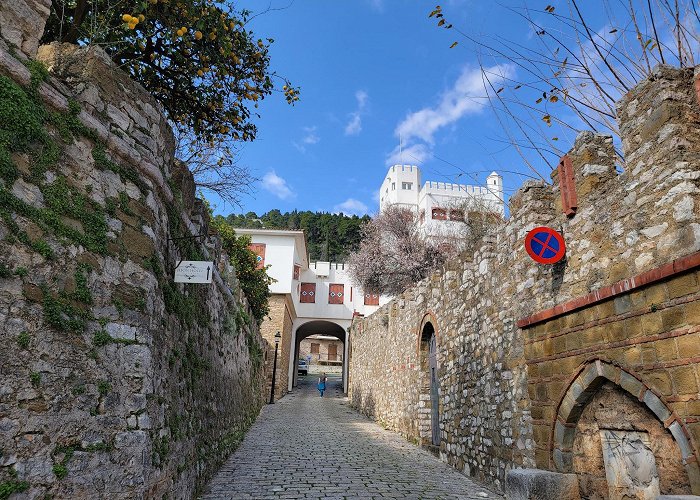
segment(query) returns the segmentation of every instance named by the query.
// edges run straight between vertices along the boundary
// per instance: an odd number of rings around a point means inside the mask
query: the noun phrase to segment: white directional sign
[[[175,272],[175,282],[194,283],[211,283],[214,267],[213,262],[205,261],[182,261],[176,269]]]

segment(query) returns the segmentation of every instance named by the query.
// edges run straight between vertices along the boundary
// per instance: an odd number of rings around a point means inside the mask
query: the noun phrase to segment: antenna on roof
[[[403,167],[402,147],[402,135],[400,132],[400,162]]]

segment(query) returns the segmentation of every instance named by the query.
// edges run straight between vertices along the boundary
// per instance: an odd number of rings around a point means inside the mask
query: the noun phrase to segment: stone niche
[[[611,382],[606,382],[590,400],[577,423],[573,447],[573,470],[579,477],[580,496],[591,500],[654,499],[660,494],[674,495],[691,494],[689,478],[683,464],[680,451],[671,434],[648,408]]]

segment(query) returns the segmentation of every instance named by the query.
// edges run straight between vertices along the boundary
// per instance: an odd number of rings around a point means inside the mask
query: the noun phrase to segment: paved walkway
[[[330,379],[329,389],[323,398],[318,397],[313,378],[300,376],[300,387],[276,403],[265,407],[240,446],[210,483],[202,498],[211,500],[232,499],[379,499],[390,498],[413,499],[499,499],[503,497],[478,485],[425,451],[409,443],[399,436],[384,429],[351,409],[343,396],[339,379]]]

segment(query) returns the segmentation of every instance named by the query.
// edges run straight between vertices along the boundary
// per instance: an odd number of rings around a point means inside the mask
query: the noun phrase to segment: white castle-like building
[[[422,185],[420,167],[413,165],[395,165],[390,167],[380,189],[380,212],[384,211],[388,206],[399,205],[415,211],[426,234],[433,235],[446,235],[452,230],[451,226],[460,221],[464,221],[470,211],[491,212],[504,217],[505,207],[503,185],[503,177],[494,171],[488,176],[486,186],[476,186],[444,182],[427,181]]]
[[[348,379],[349,328],[355,315],[369,315],[392,298],[353,286],[344,263],[310,262],[307,247],[306,234],[302,231],[262,229],[237,229],[235,233],[250,237],[250,248],[257,256],[259,267],[267,267],[268,276],[272,277],[269,317],[261,324],[261,332],[272,346],[279,340],[280,355],[275,393],[278,398],[296,385],[298,375],[297,364],[301,351],[301,341],[308,338],[337,338],[343,345],[342,352],[329,353],[326,362],[341,364],[344,388],[347,393]],[[380,211],[393,204],[403,205],[422,214],[423,229],[430,235],[444,235],[445,228],[458,225],[470,211],[490,211],[502,215],[504,211],[502,177],[494,172],[487,177],[487,187],[479,187],[429,181],[422,185],[418,166],[396,165],[391,167],[383,184],[380,199]],[[271,371],[268,375],[271,384]]]

